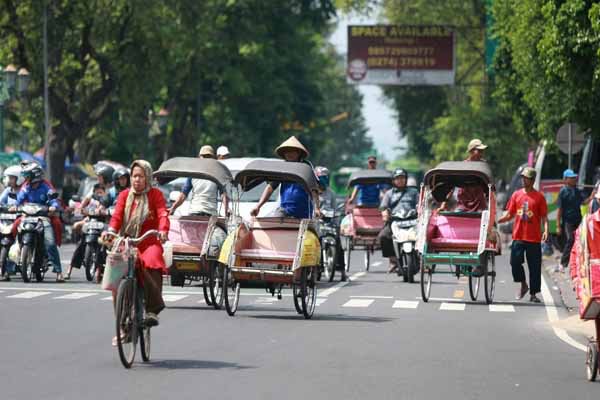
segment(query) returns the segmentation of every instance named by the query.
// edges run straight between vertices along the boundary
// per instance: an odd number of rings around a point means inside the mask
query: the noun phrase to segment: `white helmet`
[[[21,174],[21,167],[18,165],[14,165],[5,169],[3,173],[4,181],[4,185],[8,187],[8,177],[12,176],[17,178],[17,185],[20,186],[24,183],[24,178]]]

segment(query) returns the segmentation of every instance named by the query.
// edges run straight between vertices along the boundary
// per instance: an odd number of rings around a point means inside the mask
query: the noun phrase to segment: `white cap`
[[[216,151],[217,156],[225,156],[231,154],[226,146],[221,146],[217,148],[217,153]]]

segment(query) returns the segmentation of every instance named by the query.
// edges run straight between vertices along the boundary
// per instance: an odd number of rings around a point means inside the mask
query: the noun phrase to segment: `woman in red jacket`
[[[162,274],[167,271],[163,256],[163,250],[162,245],[167,239],[169,228],[168,212],[162,192],[151,186],[152,174],[152,166],[145,160],[135,160],[131,166],[131,187],[121,192],[116,201],[116,205],[109,226],[109,230],[122,236],[138,237],[151,230],[156,230],[160,232],[159,238],[151,237],[139,244],[138,249],[138,259],[141,264],[147,315],[147,324],[154,326],[158,325],[158,315],[165,307],[162,297]]]

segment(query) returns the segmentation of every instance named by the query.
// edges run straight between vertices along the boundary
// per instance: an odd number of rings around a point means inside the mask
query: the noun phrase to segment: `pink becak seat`
[[[378,208],[365,208],[355,207],[353,210],[353,223],[356,234],[377,234],[383,229],[384,225],[381,213]]]
[[[479,240],[480,226],[480,218],[467,217],[435,215],[431,217],[428,229],[428,237],[429,249],[437,251],[471,251],[477,248]]]
[[[266,263],[289,264],[293,262],[296,253],[296,244],[298,236],[298,231],[291,229],[280,229],[272,228],[265,230],[258,228],[253,228],[245,239],[242,247],[239,251],[240,256],[244,262]]]
[[[170,227],[168,237],[173,244],[173,251],[177,253],[200,253],[202,250],[204,240],[208,226],[208,218],[204,219],[198,219],[198,217],[189,217],[189,219],[185,217],[170,217]]]

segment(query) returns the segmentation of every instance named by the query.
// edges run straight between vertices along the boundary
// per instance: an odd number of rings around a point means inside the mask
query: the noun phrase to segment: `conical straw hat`
[[[283,151],[286,149],[296,149],[301,151],[301,158],[306,158],[309,156],[309,152],[295,136],[292,136],[275,149],[276,154],[283,158]]]

